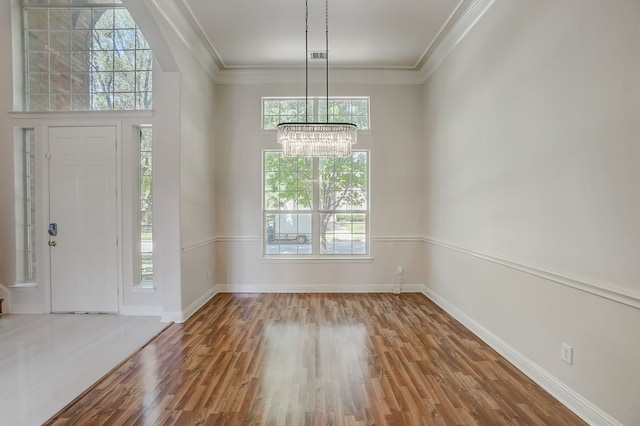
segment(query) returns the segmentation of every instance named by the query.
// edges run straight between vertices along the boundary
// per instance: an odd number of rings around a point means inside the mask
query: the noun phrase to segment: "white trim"
[[[117,120],[119,121],[127,119],[144,118],[150,118],[154,116],[155,110],[126,110],[128,111],[111,110],[105,111],[101,110],[99,111],[62,111],[46,112],[14,111],[8,113],[12,119],[52,120],[75,120],[79,119],[102,120]],[[74,121],[75,125],[79,127],[78,123]]]
[[[453,10],[438,31],[435,37],[431,41],[420,57],[414,65],[414,68],[419,70],[423,67],[431,52],[441,41],[447,33],[449,29],[453,26],[464,8],[463,6],[471,0],[459,0]]]
[[[417,62],[417,67],[391,67],[369,68],[335,67],[332,72],[333,83],[348,84],[400,84],[419,85],[424,83],[496,0],[461,0],[455,8],[436,38]],[[216,83],[223,84],[281,84],[304,80],[304,69],[297,67],[262,67],[258,66],[238,67],[227,67],[211,42],[206,36],[192,12],[184,0],[173,2],[166,0],[151,0],[169,24],[213,78]],[[322,83],[321,76],[311,75],[310,83]],[[465,2],[470,2],[469,7],[464,7]]]
[[[263,263],[294,263],[298,264],[303,263],[324,263],[328,264],[341,263],[370,263],[375,259],[368,255],[316,255],[318,256],[302,254],[303,255],[263,255],[259,260]]]
[[[3,307],[3,313],[11,313],[11,293],[9,289],[0,283],[0,299],[4,299],[2,309]]]
[[[640,309],[640,293],[617,287],[613,285],[602,283],[588,282],[551,271],[528,265],[520,262],[497,256],[457,246],[429,238],[424,238],[425,242],[434,246],[441,247],[498,264],[563,285],[598,296],[639,309]]]
[[[183,323],[186,321],[218,293],[217,288],[211,288],[192,303],[185,309],[181,311],[166,312],[162,312],[161,317],[161,322],[168,322]]]
[[[183,0],[151,0],[165,20],[167,25],[171,27],[207,73],[215,81],[222,64],[215,50],[204,34],[194,17],[190,15],[190,10],[186,15],[180,8],[189,10]]]
[[[210,245],[215,243],[217,239],[213,237],[202,241],[183,246],[181,249],[182,253],[188,252],[203,247]]]
[[[427,241],[424,236],[416,236],[371,236],[370,238],[371,242],[390,243],[406,242],[413,243],[423,243]],[[235,243],[250,242],[260,242],[261,238],[258,236],[220,236],[211,239],[216,243],[223,242]],[[182,249],[185,251],[186,247]]]
[[[426,286],[424,286],[423,294],[460,322],[473,333],[510,362],[517,368],[547,391],[577,415],[590,424],[597,425],[622,425],[619,422],[555,377],[507,343]]]
[[[131,292],[134,293],[154,293],[158,290],[157,289],[154,285],[150,286],[145,286],[138,284],[140,285],[135,285],[131,287],[130,288]]]
[[[47,314],[51,312],[46,308],[44,304],[11,304],[10,314]]]
[[[446,58],[456,47],[484,14],[492,5],[495,0],[473,0],[471,4],[466,8],[460,18],[456,20],[451,28],[443,33],[441,38],[434,44],[420,72],[422,79],[422,83],[426,81]]]
[[[425,243],[425,238],[421,236],[376,236],[371,238],[371,242],[384,243]]]
[[[342,84],[388,84],[419,85],[425,82],[425,78],[419,71],[411,69],[393,69],[333,68],[332,73],[332,82]],[[215,77],[215,82],[219,84],[284,84],[294,82],[305,82],[304,68],[265,68],[243,69],[232,68],[218,71]],[[309,83],[314,84],[323,83],[323,77],[314,73],[309,76]]]
[[[17,283],[10,286],[8,287],[11,289],[18,291],[31,291],[36,289],[39,287],[37,283]]]
[[[232,243],[253,242],[260,242],[262,238],[254,236],[220,236],[213,239],[215,243],[221,242],[226,243]]]
[[[364,285],[350,284],[340,285],[342,284],[294,285],[242,284],[220,284],[215,286],[217,293],[335,293],[391,293],[394,284],[391,283],[387,284],[368,284]],[[402,284],[402,293],[424,293],[424,284]]]

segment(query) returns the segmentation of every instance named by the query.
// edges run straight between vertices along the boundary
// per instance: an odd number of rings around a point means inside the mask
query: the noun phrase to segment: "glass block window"
[[[152,74],[153,56],[150,48],[129,12],[117,1],[95,3],[87,1],[83,2],[56,1],[54,5],[42,0],[29,0],[24,3],[25,89],[27,110],[36,111],[134,110],[152,109]]]

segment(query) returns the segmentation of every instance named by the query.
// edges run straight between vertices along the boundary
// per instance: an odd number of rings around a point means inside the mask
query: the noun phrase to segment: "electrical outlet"
[[[565,343],[561,343],[561,359],[570,365],[572,365],[573,357],[573,347]]]
[[[397,268],[397,274],[399,275],[403,274],[403,267],[402,265],[398,265]]]

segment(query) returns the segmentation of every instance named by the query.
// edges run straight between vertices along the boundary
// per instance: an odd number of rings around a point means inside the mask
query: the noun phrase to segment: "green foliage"
[[[318,159],[319,209],[325,213],[321,215],[320,234],[322,247],[326,249],[327,231],[333,222],[343,223],[345,228],[357,233],[364,233],[364,215],[349,212],[367,210],[368,165],[367,152],[355,152],[349,157],[322,157]],[[266,152],[264,162],[265,210],[311,210],[313,206],[313,159],[301,157],[283,157],[280,152]],[[336,219],[336,212],[342,211],[347,212]]]
[[[148,226],[150,229],[152,225],[152,128],[145,127],[140,129],[140,215],[140,220],[141,226]]]
[[[294,157],[284,157],[278,152],[267,152],[265,156],[265,209],[270,210],[308,210],[312,208],[312,161],[310,158]]]
[[[320,158],[319,169],[320,209],[325,211],[362,210],[366,209],[367,195],[367,163],[367,152],[354,152],[350,158],[334,157]],[[327,241],[327,230],[332,221],[343,222],[339,220],[335,220],[333,212],[322,216],[320,230],[321,246],[326,249]]]
[[[137,28],[133,19],[127,10],[123,8],[109,9],[93,9],[94,29],[91,33],[91,45],[92,53],[89,57],[89,68],[91,77],[89,90],[93,94],[91,109],[98,110],[124,110],[151,109],[151,91],[153,55],[141,32]]]

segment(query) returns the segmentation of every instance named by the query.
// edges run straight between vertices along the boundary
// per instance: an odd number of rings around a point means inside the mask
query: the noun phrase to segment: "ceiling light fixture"
[[[308,63],[309,59],[308,44],[308,17],[309,13],[308,0],[305,0],[305,71],[306,75],[305,98],[305,122],[291,123],[281,123],[277,125],[277,140],[282,146],[284,156],[293,157],[311,157],[332,156],[345,157],[351,155],[351,146],[357,142],[357,125],[350,123],[329,123],[329,77],[328,54],[328,0],[325,0],[326,28],[325,44],[326,80],[326,122],[308,122],[308,98],[309,76]]]

